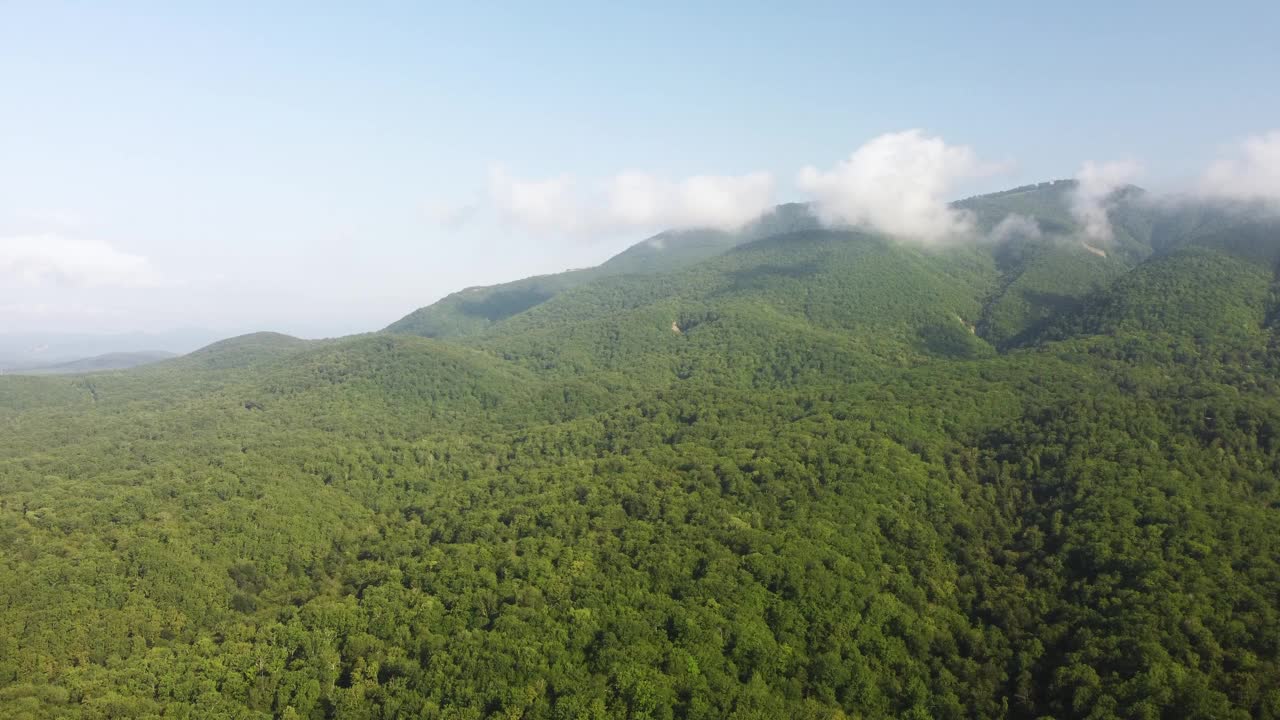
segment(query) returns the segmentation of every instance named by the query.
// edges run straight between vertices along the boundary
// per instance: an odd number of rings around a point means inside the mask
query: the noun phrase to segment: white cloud
[[[739,227],[756,218],[773,205],[773,179],[769,174],[760,172],[739,176],[695,176],[674,182],[643,173],[625,173],[614,178],[609,189],[609,222],[616,220],[632,227],[659,226],[674,227],[710,227],[728,229]]]
[[[123,252],[102,241],[65,238],[58,235],[28,235],[0,238],[0,277],[13,284],[30,287],[53,285],[76,287],[143,287],[158,285],[158,278],[146,257]]]
[[[998,223],[989,234],[989,240],[999,243],[1012,239],[1032,239],[1041,237],[1042,233],[1038,223],[1032,218],[1018,214],[1009,214]]]
[[[582,231],[585,226],[585,208],[580,198],[575,197],[574,182],[569,176],[562,176],[539,180],[527,180],[513,177],[503,167],[491,170],[489,186],[489,199],[502,220],[537,233],[547,232],[572,234]]]
[[[1100,163],[1086,161],[1076,175],[1078,184],[1072,198],[1072,214],[1084,227],[1084,233],[1088,239],[1106,243],[1113,239],[1113,230],[1108,217],[1109,199],[1113,192],[1131,183],[1141,172],[1141,166],[1131,161],[1120,161]]]
[[[1201,180],[1200,189],[1203,194],[1211,196],[1237,200],[1263,200],[1280,201],[1280,130],[1273,130],[1266,133],[1249,137],[1232,147],[1227,157],[1222,158],[1211,165]]]
[[[853,152],[851,156],[831,170],[824,172],[810,166],[800,172],[798,180],[800,188],[814,197],[820,215],[829,223],[869,227],[885,233],[929,243],[936,243],[969,235],[973,229],[972,214],[949,207],[948,203],[957,185],[965,181],[992,174],[997,168],[980,162],[971,147],[948,145],[942,138],[925,135],[920,129],[877,136]]]
[[[625,172],[603,182],[583,185],[568,176],[531,180],[516,178],[500,167],[491,172],[488,202],[503,221],[539,235],[591,236],[674,228],[707,227],[730,229],[742,226],[773,206],[774,180],[768,173],[752,173],[740,176],[695,176],[679,180],[672,180],[641,172]]]
[[[450,230],[457,230],[467,225],[475,218],[479,211],[479,207],[476,203],[454,204],[436,203],[423,205],[423,211],[429,221]]]
[[[698,175],[676,180],[643,172],[627,171],[597,182],[580,182],[569,174],[536,179],[517,177],[500,166],[491,170],[485,200],[461,213],[467,220],[484,211],[509,225],[537,235],[584,237],[695,227],[736,229],[759,217],[774,206],[775,180],[767,171],[737,175]],[[871,227],[882,232],[930,243],[972,235],[973,215],[949,206],[957,187],[969,180],[994,174],[1000,168],[980,162],[971,148],[950,145],[917,129],[875,137],[829,172],[808,167],[799,172],[799,188],[813,196],[824,219],[830,223]],[[431,213],[439,224],[452,227],[461,224],[449,209]]]

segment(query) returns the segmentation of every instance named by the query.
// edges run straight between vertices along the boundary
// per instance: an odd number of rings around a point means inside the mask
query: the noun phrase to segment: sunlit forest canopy
[[[1115,199],[1111,244],[1092,246],[1069,211],[1071,184],[1053,183],[963,201],[982,237],[932,248],[868,231],[827,228],[804,206],[787,206],[739,232],[676,233],[640,244],[599,267],[459,292],[376,333],[317,342],[267,332],[229,339],[182,357],[120,372],[0,378],[0,708],[6,718],[809,718],[1280,717],[1280,375],[1275,276],[1280,223],[1235,210],[1166,208],[1127,190]],[[1026,219],[1015,233],[992,233],[1010,213]]]

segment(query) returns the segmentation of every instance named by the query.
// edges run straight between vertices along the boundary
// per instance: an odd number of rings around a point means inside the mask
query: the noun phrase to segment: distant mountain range
[[[126,369],[177,357],[176,353],[161,351],[138,351],[109,353],[82,359],[48,365],[18,366],[2,369],[0,372],[12,374],[41,375],[73,374]]]
[[[109,354],[124,353],[128,354],[160,352],[182,354],[196,349],[218,339],[220,335],[210,330],[198,329],[181,329],[157,333],[129,333],[107,334],[72,333],[0,333],[0,371],[22,368],[47,367]]]

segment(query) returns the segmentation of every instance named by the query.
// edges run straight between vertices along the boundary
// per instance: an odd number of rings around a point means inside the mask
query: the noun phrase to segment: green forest
[[[1037,231],[931,249],[860,231],[824,229],[804,206],[783,206],[737,233],[687,231],[643,242],[597,268],[462,291],[373,333],[315,342],[266,332],[225,340],[189,355],[128,370],[59,376],[0,376],[0,716],[14,720],[140,718],[742,719],[935,718],[1280,718],[1280,220],[1248,207],[1168,206],[1131,187],[1113,201],[1114,239],[1102,254],[1085,245],[1068,209],[1073,183],[1060,180],[958,202],[985,231],[1014,213]]]

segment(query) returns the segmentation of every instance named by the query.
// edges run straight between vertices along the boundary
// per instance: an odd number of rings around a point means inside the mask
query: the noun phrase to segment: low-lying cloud
[[[539,235],[587,236],[658,230],[670,227],[706,227],[722,229],[735,229],[758,217],[774,205],[774,180],[769,173],[758,172],[739,176],[703,175],[674,180],[642,172],[622,173],[602,182],[582,185],[568,175],[536,180],[517,178],[500,167],[490,173],[488,203],[504,222]]]
[[[996,224],[989,234],[988,239],[993,242],[1000,243],[1017,239],[1034,239],[1042,237],[1042,232],[1038,223],[1032,218],[1018,214],[1009,214]]]
[[[422,211],[431,222],[447,229],[454,230],[462,228],[473,220],[479,213],[480,207],[475,203],[461,204],[430,203],[422,206]]]
[[[767,171],[736,175],[704,175],[672,179],[644,172],[623,172],[608,178],[585,182],[568,175],[523,179],[498,166],[490,172],[488,187],[479,201],[430,213],[441,226],[455,228],[484,215],[536,236],[590,238],[691,227],[736,229],[759,217],[774,206],[775,180]],[[927,245],[979,240],[974,214],[950,203],[968,183],[1000,173],[1005,166],[982,162],[972,148],[915,129],[879,135],[859,147],[844,160],[825,170],[811,165],[800,169],[795,184],[825,223],[836,226],[864,228]],[[1231,200],[1280,202],[1280,130],[1245,138],[1204,172],[1196,195]],[[1069,208],[1086,242],[1105,245],[1115,238],[1109,216],[1116,193],[1142,175],[1141,164],[1126,161],[1086,162],[1077,171]],[[1016,236],[1038,237],[1042,231],[1033,221],[1016,215],[1005,218],[985,238],[998,241]]]
[[[1202,178],[1198,189],[1203,195],[1231,200],[1280,202],[1280,129],[1249,137],[1230,148],[1226,155],[1212,164]]]
[[[6,237],[0,239],[0,276],[9,285],[29,287],[55,286],[93,288],[104,287],[147,287],[159,284],[157,275],[147,258],[121,251],[102,241],[69,238],[54,234]]]
[[[1076,175],[1077,185],[1072,198],[1071,211],[1076,220],[1083,226],[1083,231],[1087,239],[1103,243],[1110,242],[1115,235],[1108,216],[1111,196],[1116,191],[1128,185],[1141,174],[1141,167],[1133,161],[1096,162],[1086,161]]]
[[[767,171],[740,175],[700,175],[675,180],[644,172],[624,172],[602,181],[583,183],[568,175],[533,179],[517,177],[500,166],[491,171],[483,208],[508,225],[539,236],[589,237],[674,228],[704,227],[730,230],[739,228],[770,210],[775,204],[775,180]],[[982,163],[970,147],[949,144],[918,129],[878,136],[855,150],[847,159],[826,172],[810,166],[801,170],[797,180],[799,189],[812,198],[822,219],[832,225],[862,227],[929,244],[973,236],[973,215],[948,205],[958,186],[967,181],[991,175],[998,167]]]
[[[949,145],[940,137],[928,136],[919,129],[877,136],[853,152],[850,157],[830,170],[822,171],[812,166],[802,169],[798,178],[799,187],[814,198],[819,215],[828,223],[864,227],[929,244],[967,237],[972,235],[974,220],[970,213],[950,207],[949,202],[961,182],[993,174],[995,167],[981,163],[970,147]]]

